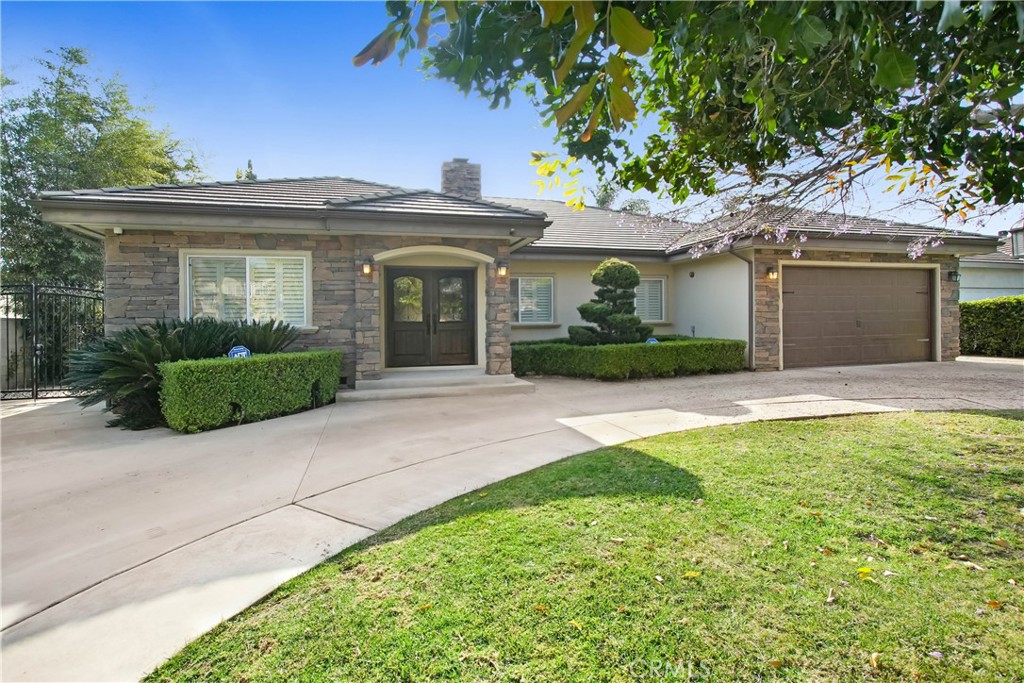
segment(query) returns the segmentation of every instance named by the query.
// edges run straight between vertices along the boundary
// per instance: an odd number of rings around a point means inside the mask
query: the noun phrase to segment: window
[[[531,277],[513,277],[510,281],[512,308],[512,321],[518,323],[553,323],[553,277]]]
[[[665,280],[661,278],[641,278],[640,283],[636,289],[636,297],[635,301],[636,313],[643,322],[660,322],[665,320],[664,309],[664,292]]]
[[[271,318],[302,327],[309,325],[308,256],[220,255],[188,255],[187,260],[188,276],[187,317],[212,317],[219,320],[266,320]]]

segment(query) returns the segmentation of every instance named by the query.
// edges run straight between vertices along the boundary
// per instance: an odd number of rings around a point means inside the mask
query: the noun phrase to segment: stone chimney
[[[447,161],[442,164],[442,180],[441,189],[442,193],[458,195],[471,199],[481,199],[481,165],[469,163],[468,158],[456,158],[451,161]]]

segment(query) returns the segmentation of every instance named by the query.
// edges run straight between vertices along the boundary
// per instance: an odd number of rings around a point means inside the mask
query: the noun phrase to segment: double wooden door
[[[472,269],[391,267],[385,269],[386,295],[386,363],[388,367],[403,367],[445,365],[470,365],[476,363],[476,323],[475,319],[476,297],[476,272]]]

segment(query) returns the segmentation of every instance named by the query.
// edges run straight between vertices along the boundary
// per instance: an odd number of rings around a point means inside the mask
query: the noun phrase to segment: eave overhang
[[[114,230],[238,232],[290,234],[348,234],[415,235],[467,238],[498,239],[520,246],[539,239],[550,222],[542,217],[473,217],[392,212],[375,215],[366,211],[347,211],[327,208],[314,210],[193,205],[162,205],[142,207],[131,205],[48,198],[32,200],[30,204],[40,212],[44,220],[89,237],[100,239]]]

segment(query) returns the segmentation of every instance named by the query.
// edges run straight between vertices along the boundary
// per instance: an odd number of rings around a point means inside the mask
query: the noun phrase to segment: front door
[[[471,269],[393,267],[385,269],[386,281],[386,363],[388,367],[401,367],[443,365],[470,365],[476,363],[475,342],[475,291],[476,271]]]

